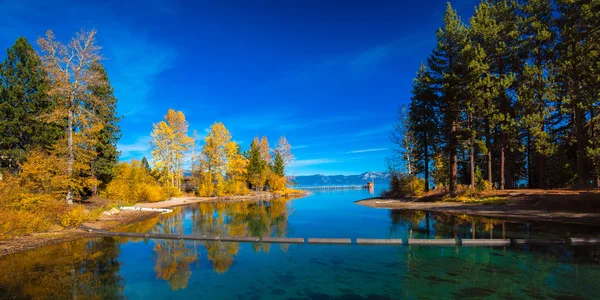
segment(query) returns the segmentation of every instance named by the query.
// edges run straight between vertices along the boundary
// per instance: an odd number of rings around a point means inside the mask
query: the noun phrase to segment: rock
[[[116,215],[120,214],[120,210],[117,209],[117,208],[113,208],[108,211],[106,211],[102,214],[109,215]]]

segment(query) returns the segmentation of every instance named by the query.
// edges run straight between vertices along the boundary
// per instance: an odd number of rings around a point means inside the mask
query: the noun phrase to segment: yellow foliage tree
[[[58,100],[58,104],[53,112],[45,116],[46,121],[66,125],[65,138],[58,143],[56,154],[66,159],[65,170],[68,176],[66,195],[66,203],[72,204],[75,193],[85,188],[94,186],[97,182],[85,179],[91,176],[90,165],[96,155],[93,145],[97,144],[97,136],[104,125],[98,115],[109,108],[102,98],[98,97],[93,93],[89,93],[87,87],[91,85],[100,85],[103,80],[98,71],[91,66],[101,60],[100,48],[95,42],[96,31],[79,31],[66,45],[56,40],[52,31],[48,31],[45,38],[41,38],[37,41],[43,53],[42,60],[44,68],[47,72],[52,83],[48,95]]]
[[[245,179],[247,160],[240,152],[239,146],[236,142],[231,140],[231,135],[222,123],[218,122],[212,125],[208,134],[205,138],[204,145],[202,152],[201,169],[202,177],[199,192],[201,196],[221,196],[227,194],[242,194],[246,192]]]
[[[165,120],[153,125],[153,130],[151,134],[151,143],[154,168],[160,172],[162,179],[165,183],[169,183],[173,187],[180,188],[183,175],[182,170],[182,165],[185,153],[191,148],[194,142],[192,138],[187,135],[189,125],[185,118],[183,112],[170,109],[165,117]]]

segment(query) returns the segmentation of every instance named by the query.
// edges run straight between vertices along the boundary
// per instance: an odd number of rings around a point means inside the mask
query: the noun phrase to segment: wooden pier
[[[320,191],[339,190],[350,190],[369,189],[373,189],[375,185],[371,182],[367,183],[369,184],[363,185],[332,185],[310,186],[294,186],[294,189],[303,190],[316,190]]]

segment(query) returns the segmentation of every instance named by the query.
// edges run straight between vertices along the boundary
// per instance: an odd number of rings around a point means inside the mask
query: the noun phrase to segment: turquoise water
[[[294,245],[125,239],[121,238],[102,238],[61,244],[0,258],[0,298],[126,298],[165,299],[185,297],[208,299],[406,299],[519,298],[592,299],[598,297],[600,290],[600,249],[591,247],[548,246],[532,247],[442,247],[422,246]],[[174,212],[121,229],[139,232],[202,234],[241,236],[329,237],[370,238],[489,238],[594,236],[598,228],[539,223],[517,223],[504,220],[409,211],[394,211],[363,207],[352,202],[371,196],[367,191],[353,191],[316,193],[303,199],[263,202],[205,203],[179,208]]]

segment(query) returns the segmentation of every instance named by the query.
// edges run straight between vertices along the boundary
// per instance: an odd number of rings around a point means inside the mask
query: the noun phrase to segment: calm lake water
[[[68,298],[91,299],[97,298],[168,299],[184,297],[210,299],[383,299],[492,298],[523,299],[527,298],[586,299],[597,298],[600,293],[600,249],[593,247],[546,246],[534,247],[444,247],[422,246],[294,245],[154,240],[115,238],[101,238],[64,243],[0,258],[0,298],[15,299],[25,298],[58,299]],[[366,190],[316,193],[302,199],[265,202],[205,203],[178,208],[174,212],[121,229],[138,232],[199,234],[239,236],[386,238],[488,238],[592,236],[599,232],[597,228],[538,223],[526,224],[486,218],[407,211],[394,211],[363,207],[352,202],[371,196]]]

